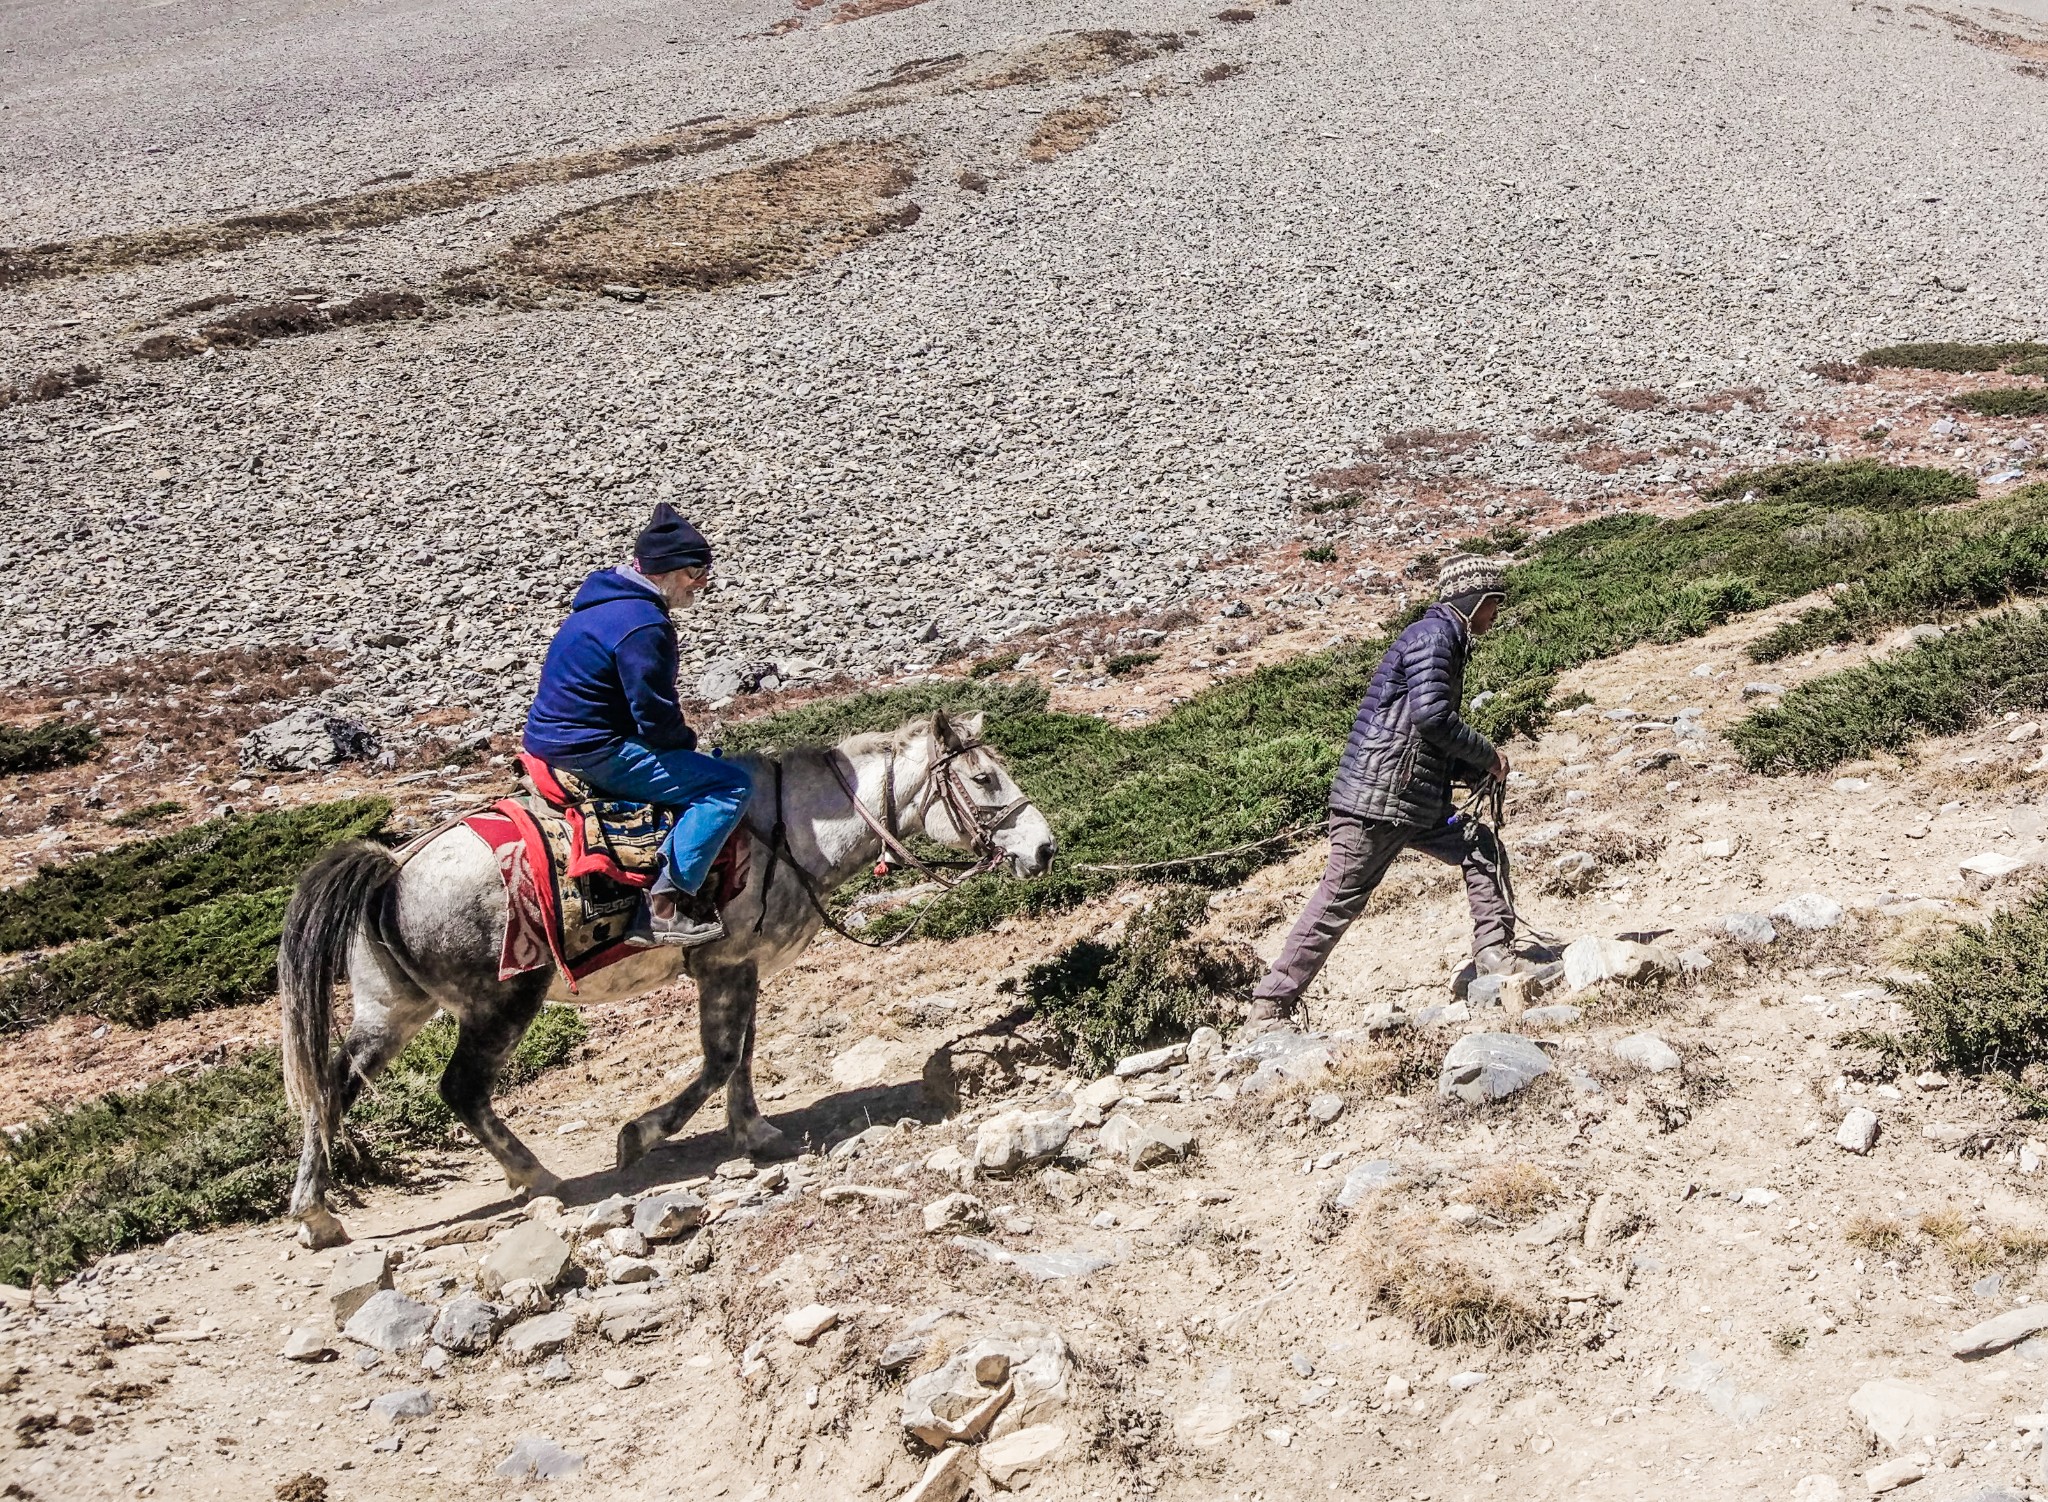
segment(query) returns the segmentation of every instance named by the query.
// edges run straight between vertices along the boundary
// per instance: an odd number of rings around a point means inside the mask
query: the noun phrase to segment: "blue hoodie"
[[[697,737],[685,722],[677,699],[678,642],[664,602],[655,588],[630,567],[601,569],[588,577],[573,598],[571,613],[552,640],[523,736],[524,749],[545,761],[568,762],[603,756],[629,738],[657,750],[696,749]]]

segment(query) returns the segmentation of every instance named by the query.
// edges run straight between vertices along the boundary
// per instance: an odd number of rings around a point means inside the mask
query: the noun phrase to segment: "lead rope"
[[[1504,904],[1516,932],[1523,933],[1546,945],[1558,945],[1564,942],[1560,937],[1525,921],[1519,912],[1514,896],[1510,856],[1504,834],[1506,788],[1504,783],[1488,774],[1475,784],[1470,797],[1458,811],[1457,818],[1474,818],[1483,810],[1489,816],[1497,847],[1499,880]]]

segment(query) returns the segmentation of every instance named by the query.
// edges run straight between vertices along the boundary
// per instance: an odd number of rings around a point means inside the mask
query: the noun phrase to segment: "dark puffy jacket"
[[[1447,605],[1436,604],[1398,636],[1376,671],[1343,753],[1331,794],[1332,809],[1366,819],[1418,827],[1433,827],[1447,815],[1454,776],[1472,780],[1491,766],[1496,752],[1490,742],[1459,716],[1470,637],[1466,621]]]
[[[627,568],[607,568],[590,574],[573,599],[572,610],[549,647],[523,739],[525,750],[546,761],[564,761],[604,754],[629,738],[658,750],[695,749],[697,738],[685,721],[678,702],[678,641],[664,601],[652,585]]]

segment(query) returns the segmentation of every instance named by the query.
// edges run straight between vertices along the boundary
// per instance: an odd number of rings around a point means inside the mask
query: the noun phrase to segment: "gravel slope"
[[[77,397],[0,410],[1,675],[152,649],[300,638],[358,648],[358,707],[384,717],[460,700],[493,725],[518,717],[537,654],[581,573],[618,555],[651,500],[673,496],[720,540],[722,586],[689,628],[691,661],[778,658],[800,676],[875,673],[1074,614],[1225,594],[1258,579],[1246,552],[1296,536],[1307,477],[1413,429],[1476,430],[1485,441],[1409,462],[1401,481],[1460,500],[1475,530],[1531,489],[1603,503],[1808,447],[1784,418],[1810,362],[1901,336],[2041,333],[2048,87],[2001,55],[1877,7],[1726,2],[1686,16],[1649,3],[1422,5],[1303,0],[1231,26],[1189,7],[932,3],[888,16],[767,36],[784,7],[552,6],[543,39],[530,7],[379,5],[311,16],[290,8],[14,11],[1,75],[11,243],[190,222],[212,211],[333,194],[400,168],[419,175],[645,137],[704,113],[750,116],[846,98],[906,59],[1025,45],[1067,28],[1198,29],[1184,48],[1096,80],[918,98],[890,109],[780,123],[727,150],[343,236],[284,237],[217,257],[0,290],[0,374],[90,362],[109,379]],[[789,281],[624,304],[578,293],[547,308],[332,333],[163,365],[132,362],[133,327],[203,293],[422,288],[560,211],[845,139],[895,139],[918,149],[917,222]],[[1074,154],[1033,165],[1022,150],[1040,116],[1092,94],[1124,115]],[[1567,462],[1574,418],[1644,462],[1610,477]],[[1685,403],[1743,385],[1767,392],[1767,411],[1691,412]],[[1594,394],[1619,385],[1669,393],[1664,410],[1617,414]]]

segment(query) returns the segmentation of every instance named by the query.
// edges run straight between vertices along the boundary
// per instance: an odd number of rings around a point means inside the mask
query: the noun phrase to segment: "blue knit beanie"
[[[655,507],[651,521],[638,534],[635,544],[635,559],[643,573],[664,573],[683,568],[708,567],[713,560],[709,541],[669,503],[663,501]]]

